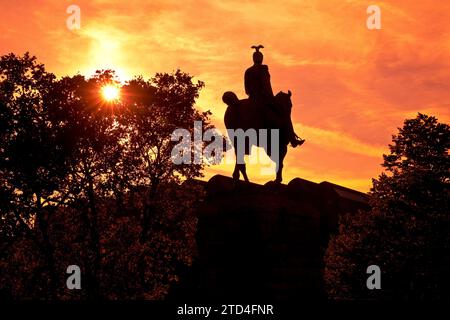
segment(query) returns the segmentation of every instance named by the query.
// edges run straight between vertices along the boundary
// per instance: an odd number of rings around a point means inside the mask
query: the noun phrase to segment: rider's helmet
[[[253,62],[256,64],[262,64],[263,60],[263,54],[260,52],[258,51],[253,53]]]
[[[261,46],[263,45],[259,45],[257,46],[252,46],[251,48],[255,49],[255,52],[253,54],[253,60],[255,64],[262,64],[263,60],[263,54],[258,50],[265,47]]]

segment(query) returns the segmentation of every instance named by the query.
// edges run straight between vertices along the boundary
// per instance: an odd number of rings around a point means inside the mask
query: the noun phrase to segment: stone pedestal
[[[277,185],[270,183],[263,185],[240,182],[236,184],[230,177],[215,176],[205,185],[207,197],[198,211],[198,229],[197,234],[198,258],[195,264],[195,294],[199,300],[229,301],[242,298],[246,301],[286,301],[311,299],[316,300],[325,298],[322,279],[323,255],[331,232],[336,229],[339,214],[367,208],[366,196],[362,193],[325,182],[320,184],[301,179],[294,179],[287,185]]]

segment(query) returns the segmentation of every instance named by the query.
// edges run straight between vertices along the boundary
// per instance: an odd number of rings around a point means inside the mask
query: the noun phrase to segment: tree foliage
[[[434,117],[418,113],[417,118],[405,120],[404,124],[389,146],[391,154],[383,155],[386,171],[374,180],[370,194],[371,211],[343,217],[340,223],[339,232],[330,242],[326,255],[325,279],[330,297],[338,299],[448,299],[450,243],[450,211],[449,198],[450,166],[449,150],[450,144],[450,128],[447,124],[441,123]],[[369,265],[379,265],[382,273],[382,289],[370,291],[366,286],[366,270]]]
[[[81,75],[63,77],[58,79],[33,57],[27,53],[23,56],[7,55],[0,57],[0,286],[3,295],[18,298],[66,299],[77,298],[163,298],[170,283],[177,280],[177,268],[190,263],[196,248],[192,242],[195,223],[192,212],[192,205],[201,198],[201,190],[191,190],[182,186],[182,182],[201,176],[204,164],[177,166],[171,161],[171,132],[177,128],[192,130],[194,121],[202,121],[204,128],[211,128],[209,121],[210,112],[198,112],[195,103],[204,84],[200,82],[194,83],[191,76],[178,70],[172,74],[161,73],[148,80],[139,77],[121,85],[112,70],[101,70],[88,79]],[[66,268],[72,264],[80,265],[83,273],[83,290],[79,292],[68,291],[65,286]],[[122,86],[122,98],[118,101],[106,102],[100,95],[101,87],[112,84]]]

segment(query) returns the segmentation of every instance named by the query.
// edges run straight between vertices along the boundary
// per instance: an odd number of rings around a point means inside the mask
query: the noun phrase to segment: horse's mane
[[[290,113],[290,109],[292,106],[290,90],[288,93],[281,91],[275,95],[275,100],[279,107],[286,111]]]
[[[275,97],[279,97],[278,98],[284,95],[288,95],[289,94],[282,91],[279,91],[275,96]]]

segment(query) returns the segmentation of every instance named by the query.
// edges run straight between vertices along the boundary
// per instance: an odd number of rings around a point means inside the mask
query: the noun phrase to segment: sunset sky
[[[123,81],[135,75],[152,76],[157,72],[171,72],[178,68],[205,82],[206,88],[201,92],[198,107],[213,112],[214,123],[222,129],[225,106],[221,99],[223,92],[230,90],[245,99],[243,76],[245,69],[251,65],[251,45],[264,44],[265,63],[269,66],[274,92],[291,90],[293,94],[293,119],[297,132],[307,140],[304,146],[289,150],[285,164],[284,183],[298,177],[318,182],[327,181],[363,191],[369,191],[372,179],[381,172],[382,154],[388,151],[387,145],[404,119],[421,112],[437,116],[440,121],[448,123],[450,119],[450,1],[428,1],[406,0],[368,2],[349,0],[228,1],[184,0],[147,1],[77,0],[0,0],[0,54],[31,52],[50,71],[59,76],[81,73],[89,76],[97,69],[115,69]],[[67,7],[76,3],[81,9],[81,30],[70,31],[66,26]],[[367,6],[375,4],[381,8],[382,30],[367,30]],[[257,165],[247,165],[251,181],[264,182],[274,179],[274,175],[260,176]],[[231,175],[232,165],[221,165],[207,168],[206,177],[219,173]]]

